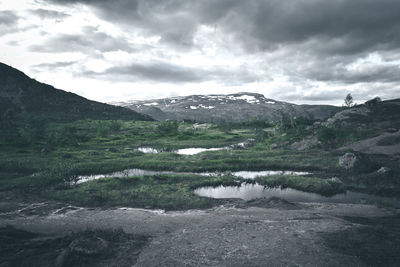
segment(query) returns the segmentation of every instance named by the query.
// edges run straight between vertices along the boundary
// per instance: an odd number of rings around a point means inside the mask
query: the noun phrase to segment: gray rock
[[[322,143],[318,140],[317,136],[311,136],[313,135],[309,136],[308,136],[300,141],[294,143],[290,145],[290,148],[294,150],[302,151],[307,149],[313,147],[320,145]]]
[[[39,151],[42,153],[48,153],[49,151],[49,149],[45,148],[43,148]]]
[[[391,171],[391,169],[387,167],[381,167],[377,172],[377,173],[382,174],[383,174],[387,173]]]
[[[231,145],[230,147],[236,149],[242,149],[247,148],[253,145],[255,141],[255,139],[248,139],[244,141],[236,144]]]
[[[337,177],[333,177],[327,180],[330,182],[333,183],[344,183]]]
[[[371,111],[367,107],[363,106],[359,106],[361,107],[356,107],[349,109],[344,110],[337,113],[332,117],[327,120],[327,121],[322,123],[322,126],[328,127],[332,127],[334,125],[339,124],[343,126],[348,125],[350,124],[345,121],[351,118],[349,117],[356,116],[364,116],[364,117],[368,116]]]
[[[70,243],[69,248],[70,251],[76,253],[86,255],[96,255],[100,254],[105,251],[108,247],[108,242],[103,239],[102,238],[93,236],[94,237],[81,237],[76,239]]]
[[[287,141],[282,141],[277,143],[271,144],[269,148],[272,150],[275,149],[280,148],[290,143]]]
[[[380,97],[376,97],[372,99],[365,102],[365,105],[369,107],[371,107],[375,106],[379,103],[383,101],[381,99]]]
[[[272,144],[268,147],[272,150],[276,149],[280,146],[278,144],[274,143]]]
[[[339,166],[348,170],[354,168],[355,165],[357,161],[357,158],[355,154],[353,153],[347,153],[345,154],[339,158]]]

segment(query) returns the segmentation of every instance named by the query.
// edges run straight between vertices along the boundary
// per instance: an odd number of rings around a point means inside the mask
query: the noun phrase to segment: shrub
[[[123,124],[123,122],[119,120],[112,120],[111,122],[110,120],[109,127],[112,132],[116,132],[120,130],[122,128]]]
[[[179,125],[177,121],[163,121],[165,122],[161,122],[157,127],[157,130],[159,133],[164,135],[169,134],[176,134],[178,133],[178,129]]]
[[[110,125],[105,121],[98,121],[97,124],[97,135],[100,137],[106,137],[110,132]]]

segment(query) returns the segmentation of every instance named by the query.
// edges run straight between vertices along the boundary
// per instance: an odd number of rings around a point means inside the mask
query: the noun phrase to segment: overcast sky
[[[375,96],[387,99],[400,97],[400,0],[0,0],[0,61],[19,69],[36,79],[61,89],[74,92],[90,99],[106,102],[139,99],[146,99],[195,94],[222,94],[247,91],[261,93],[270,98],[297,103],[326,103],[340,105],[347,93],[352,93],[355,101],[360,103]]]

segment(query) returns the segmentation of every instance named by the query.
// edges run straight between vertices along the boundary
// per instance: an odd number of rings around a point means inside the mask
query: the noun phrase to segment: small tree
[[[354,106],[353,105],[353,98],[351,94],[349,93],[344,100],[344,106],[349,108],[350,107]]]

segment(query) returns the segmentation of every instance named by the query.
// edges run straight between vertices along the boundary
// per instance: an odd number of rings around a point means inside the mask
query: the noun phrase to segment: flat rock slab
[[[196,210],[177,212],[124,208],[116,209],[104,209],[70,208],[60,214],[58,205],[54,205],[55,209],[46,215],[33,216],[29,214],[0,217],[0,226],[11,225],[17,228],[37,233],[56,234],[64,234],[92,229],[122,229],[127,233],[151,236],[150,240],[139,255],[135,266],[364,266],[359,258],[349,255],[344,255],[334,251],[325,245],[321,235],[360,226],[342,218],[347,217],[360,217],[371,218],[397,215],[398,211],[366,205],[308,203],[298,205],[302,208],[288,210],[282,209],[253,207],[237,208],[233,206],[222,206],[207,210]]]

